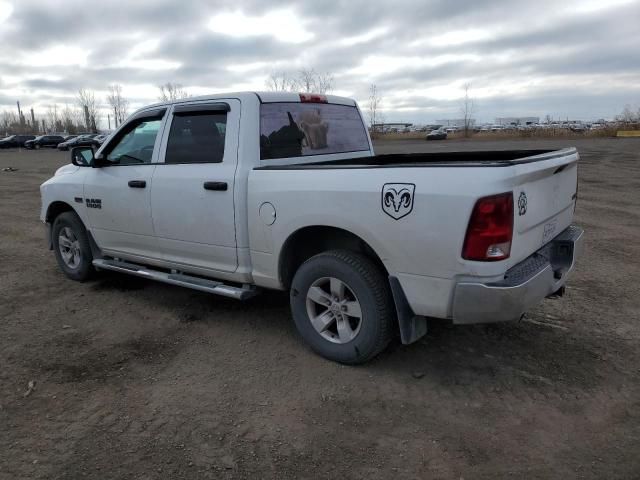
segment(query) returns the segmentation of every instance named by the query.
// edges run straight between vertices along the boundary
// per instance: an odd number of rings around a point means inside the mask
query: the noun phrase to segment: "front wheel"
[[[55,219],[52,230],[52,236],[54,252],[57,262],[67,277],[73,280],[80,281],[84,281],[88,279],[93,275],[95,271],[92,264],[93,258],[87,233],[82,222],[75,212],[64,212]]]
[[[314,351],[328,359],[347,364],[357,364],[366,362],[384,350],[392,337],[394,314],[393,303],[386,277],[370,259],[358,253],[341,250],[336,250],[319,254],[306,261],[295,274],[290,291],[291,308],[296,327],[305,341]]]

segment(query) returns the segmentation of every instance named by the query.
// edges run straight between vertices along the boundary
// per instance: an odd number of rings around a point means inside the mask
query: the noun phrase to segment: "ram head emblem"
[[[388,215],[396,220],[400,219],[411,213],[413,208],[415,185],[407,183],[389,183],[383,185],[382,194],[382,210]]]

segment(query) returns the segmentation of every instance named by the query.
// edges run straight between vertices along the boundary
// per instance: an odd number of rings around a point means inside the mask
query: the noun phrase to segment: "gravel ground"
[[[640,139],[570,140],[582,154],[577,222],[586,229],[586,251],[563,299],[546,301],[520,322],[482,326],[458,326],[433,322],[427,336],[413,346],[396,345],[364,367],[345,367],[326,361],[307,350],[298,338],[291,321],[286,294],[268,293],[245,303],[111,273],[83,285],[65,279],[45,245],[39,215],[39,184],[68,159],[68,153],[45,151],[0,151],[0,319],[0,478],[99,479],[236,478],[557,478],[640,478],[640,291],[638,287],[640,246]],[[500,141],[387,142],[377,152],[561,147],[567,142],[539,141]]]

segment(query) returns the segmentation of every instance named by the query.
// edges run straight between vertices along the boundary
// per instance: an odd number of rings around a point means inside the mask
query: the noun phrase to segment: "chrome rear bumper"
[[[582,254],[584,230],[573,224],[545,246],[523,261],[506,272],[504,279],[500,282],[488,283],[461,282],[456,285],[453,302],[453,322],[459,324],[499,322],[519,319],[525,311],[536,305],[544,298],[552,295],[563,287],[575,265],[576,259]]]

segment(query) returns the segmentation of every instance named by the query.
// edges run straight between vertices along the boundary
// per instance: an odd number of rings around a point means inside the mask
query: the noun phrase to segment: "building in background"
[[[540,123],[540,117],[501,117],[495,119],[495,124],[499,125],[510,126],[520,126],[531,125]]]
[[[465,128],[465,119],[446,119],[444,120],[436,120],[436,123],[444,127],[450,127]],[[468,119],[469,127],[474,127],[476,123],[476,119]]]

